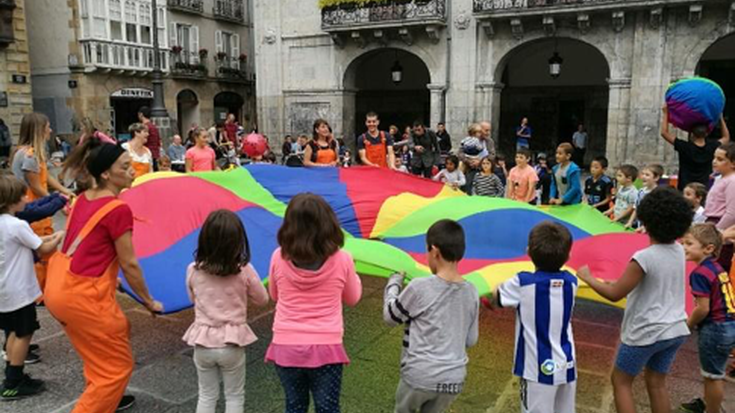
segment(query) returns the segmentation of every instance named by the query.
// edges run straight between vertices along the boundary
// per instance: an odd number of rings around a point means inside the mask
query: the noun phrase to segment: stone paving
[[[138,403],[131,413],[190,413],[195,411],[197,392],[196,370],[191,359],[192,351],[180,339],[193,318],[193,310],[172,315],[154,318],[126,297],[121,296],[120,300],[132,325],[132,341],[137,366],[128,390],[138,398]],[[391,413],[394,393],[397,384],[402,331],[386,327],[382,321],[382,290],[385,280],[363,277],[364,295],[359,305],[345,311],[345,343],[353,363],[346,369],[343,383],[342,404],[344,413]],[[482,311],[480,322],[480,343],[470,351],[469,374],[465,390],[449,411],[455,413],[499,413],[518,412],[518,385],[511,375],[514,324],[512,311]],[[608,306],[580,300],[573,317],[580,371],[577,413],[614,413],[612,391],[608,378],[618,340],[622,311]],[[41,345],[42,362],[28,367],[30,374],[47,381],[48,390],[40,396],[20,401],[0,403],[0,413],[68,413],[83,388],[82,367],[59,326],[44,309],[40,313],[42,328],[34,341]],[[284,397],[272,366],[263,363],[264,352],[270,340],[273,317],[273,306],[252,310],[249,316],[252,327],[260,339],[248,348],[246,412],[267,413],[283,411]],[[686,401],[702,392],[694,340],[690,339],[680,352],[669,382],[673,404]],[[639,379],[636,390],[639,412],[650,412],[643,384]],[[728,383],[726,410],[735,413],[735,385]]]

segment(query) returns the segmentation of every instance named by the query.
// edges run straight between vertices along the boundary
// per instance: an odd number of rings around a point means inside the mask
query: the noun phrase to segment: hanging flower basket
[[[183,49],[181,46],[173,46],[171,49],[172,52],[177,55],[181,53]]]
[[[199,50],[198,53],[200,57],[201,58],[205,58],[207,57],[209,52],[208,51],[206,48],[203,48]]]
[[[225,60],[227,57],[227,53],[225,52],[219,52],[216,54],[216,58],[219,60]]]
[[[247,59],[247,55],[243,53],[244,54],[240,54],[240,56],[238,58],[240,62],[245,62]]]

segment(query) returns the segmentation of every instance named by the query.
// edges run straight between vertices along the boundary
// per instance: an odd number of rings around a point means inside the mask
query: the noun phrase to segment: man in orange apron
[[[378,130],[379,122],[378,115],[374,112],[369,112],[366,116],[366,122],[367,132],[361,135],[358,139],[357,146],[359,153],[360,159],[364,165],[385,168],[395,169],[395,156],[392,137],[387,133]]]

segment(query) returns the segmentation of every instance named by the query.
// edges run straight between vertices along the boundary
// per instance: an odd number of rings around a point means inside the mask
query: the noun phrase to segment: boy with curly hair
[[[693,212],[689,203],[678,191],[669,187],[659,187],[650,192],[642,201],[638,209],[638,217],[650,238],[650,246],[635,253],[621,277],[616,281],[608,283],[594,278],[586,265],[577,272],[578,277],[604,298],[614,302],[628,297],[621,330],[621,341],[612,376],[616,408],[620,412],[635,412],[635,405],[632,386],[635,379],[645,367],[645,379],[651,406],[654,412],[670,411],[670,402],[666,385],[666,378],[679,348],[685,341],[689,333],[685,308],[685,281],[686,277],[684,248],[676,242],[688,231],[692,221]]]

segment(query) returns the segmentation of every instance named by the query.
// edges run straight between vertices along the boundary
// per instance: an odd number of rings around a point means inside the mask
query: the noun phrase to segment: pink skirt
[[[299,345],[287,345],[271,343],[267,350],[265,357],[265,363],[271,362],[281,367],[316,368],[331,364],[349,364],[350,361],[344,348],[343,344]]]

